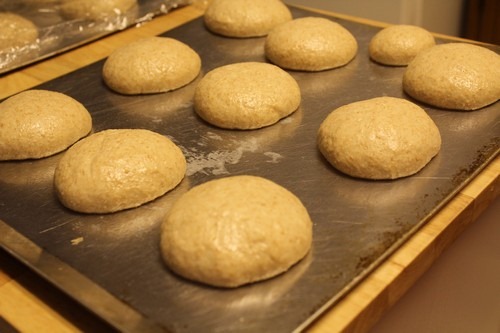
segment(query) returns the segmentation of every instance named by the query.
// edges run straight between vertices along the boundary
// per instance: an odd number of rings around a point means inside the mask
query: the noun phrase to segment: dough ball
[[[163,37],[148,37],[133,42],[114,51],[105,62],[103,69],[103,77],[105,82],[109,87],[117,92],[128,95],[137,94],[147,94],[171,91],[186,85],[197,77],[201,69],[201,59],[195,51],[187,45],[175,39]]]
[[[275,64],[281,67],[294,70],[315,71],[327,70],[345,65],[351,61],[356,55],[358,47],[356,39],[349,31],[339,24],[328,19],[317,17],[306,17],[293,20],[278,26],[271,31],[266,38],[265,45],[265,54],[268,59]]]
[[[419,54],[415,58],[408,66],[403,77],[403,87],[406,93],[418,100],[437,107],[460,110],[475,110],[496,102],[500,97],[500,55],[481,46],[463,43],[449,43],[435,46]]]
[[[92,125],[91,115],[83,105],[74,99],[61,93],[44,90],[27,90],[7,99],[0,104],[0,160],[17,160],[43,158],[61,152],[86,135],[91,131]]]
[[[343,106],[330,113],[320,126],[317,139],[319,149],[324,156],[334,167],[343,172],[354,177],[370,179],[393,179],[412,175],[424,167],[440,151],[441,141],[439,130],[433,121],[422,108],[406,100],[392,97],[381,97],[357,102]]]
[[[161,252],[166,263],[172,270],[185,278],[219,287],[235,287],[273,277],[287,270],[305,256],[310,249],[312,241],[312,223],[306,209],[296,196],[281,186],[269,180],[254,176],[234,176],[210,181],[189,190],[175,202],[163,222],[161,240]]]
[[[227,65],[212,70],[200,81],[195,91],[194,100],[194,108],[198,115],[208,122],[216,126],[229,129],[255,129],[273,124],[297,110],[300,104],[301,98],[299,86],[292,76],[280,68],[271,64],[255,62],[246,62]]]
[[[254,37],[267,35],[270,30],[276,26],[292,19],[292,14],[286,5],[281,0],[212,0],[207,8],[204,17],[204,21],[208,29],[215,33],[229,37]]]
[[[9,51],[13,48],[20,48],[37,42],[38,36],[38,30],[33,22],[19,15],[8,12],[0,12],[1,31],[0,36],[0,53]]]
[[[108,213],[139,206],[161,196],[178,185],[184,177],[186,169],[186,161],[182,152],[171,140],[157,133],[141,129],[114,129],[103,131],[92,135],[80,141],[69,149],[60,160],[56,168],[54,182],[58,197],[65,206],[76,211],[86,213]]]
[[[137,4],[137,0],[61,0],[60,9],[62,15],[67,19],[73,20],[74,19],[78,19],[101,20],[126,14],[126,13],[134,8]]]
[[[369,46],[369,53],[371,58],[375,61],[381,64],[395,66],[406,66],[418,53],[435,45],[435,40],[432,34],[425,29],[417,26],[407,25],[395,25],[386,28],[378,32],[371,40]]]

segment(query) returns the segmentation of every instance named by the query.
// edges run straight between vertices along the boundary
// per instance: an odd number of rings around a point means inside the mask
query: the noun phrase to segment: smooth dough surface
[[[404,99],[389,97],[381,97],[352,103],[338,108],[330,113],[320,126],[317,139],[319,149],[323,155],[334,167],[343,172],[354,177],[369,179],[393,179],[412,175],[420,170],[439,152],[441,145],[441,139],[439,130],[433,121],[422,108]]]
[[[194,108],[198,115],[208,122],[216,126],[229,129],[255,129],[273,124],[297,110],[301,100],[300,88],[292,76],[280,68],[272,64],[255,62],[245,62],[222,66],[211,71],[202,78],[196,88],[194,98]]]
[[[435,45],[435,40],[432,34],[425,29],[417,26],[409,25],[395,25],[383,29],[376,34],[371,40],[369,46],[369,53],[371,58],[375,61],[384,65],[399,66],[406,66],[418,53]]]
[[[92,127],[92,120],[91,116],[85,107],[74,99],[61,93],[44,90],[27,90],[7,99],[0,104],[0,160],[17,160],[43,158],[61,152],[89,133]]]
[[[460,110],[475,110],[496,102],[500,99],[500,55],[484,47],[463,43],[449,43],[435,46],[419,54],[415,58],[408,66],[403,76],[403,85],[404,91],[417,100],[442,108]]]
[[[215,33],[229,37],[255,37],[267,35],[270,30],[276,26],[292,19],[292,14],[286,5],[281,0],[212,0],[207,8],[204,17],[204,22],[208,29]]]
[[[171,91],[186,85],[192,81],[199,75],[201,67],[201,60],[198,54],[189,46],[173,38],[161,37],[148,37],[133,42],[114,51],[105,62],[103,69],[103,79],[108,86],[115,91],[124,94],[147,94]]]
[[[65,0],[61,0],[60,10],[64,17],[68,19],[81,19],[100,20],[125,14],[137,5],[137,0]]]
[[[273,277],[287,270],[305,256],[310,249],[312,241],[312,223],[305,207],[295,195],[281,186],[269,180],[254,176],[234,176],[210,181],[194,187],[176,201],[167,215],[162,225],[161,246],[162,255],[168,267],[185,278],[219,287],[235,287]]]
[[[315,71],[326,70],[343,66],[350,62],[356,55],[358,48],[357,41],[349,31],[339,24],[328,19],[317,17],[306,17],[296,19],[282,24],[273,29],[266,38],[265,45],[265,54],[268,59],[275,64],[281,67],[294,70]]]
[[[8,12],[0,12],[1,31],[0,36],[0,52],[7,51],[12,48],[19,48],[36,42],[38,37],[38,29],[32,21],[19,15]]]
[[[99,132],[80,141],[69,149],[60,160],[56,168],[54,180],[55,187],[58,197],[65,206],[76,211],[86,213],[109,213],[139,206],[164,194],[178,185],[184,177],[186,169],[186,161],[182,152],[171,140],[162,135],[148,130],[138,129],[118,129]]]

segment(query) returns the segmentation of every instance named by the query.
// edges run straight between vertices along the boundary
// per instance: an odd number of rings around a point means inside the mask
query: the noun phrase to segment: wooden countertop
[[[365,332],[374,324],[389,307],[393,305],[434,262],[440,254],[469,224],[474,222],[481,213],[499,194],[500,157],[497,157],[467,186],[412,237],[350,293],[311,325],[308,330],[315,333],[338,332]],[[4,332],[98,332],[112,330],[109,326],[88,312],[47,282],[32,272],[4,251],[0,249],[0,331]],[[0,77],[0,99],[42,83],[104,58],[114,49],[140,37],[160,34],[203,14],[203,6],[198,4],[177,9],[166,15],[158,17],[138,27],[127,29],[47,60],[26,67]],[[376,22],[328,13],[334,16],[369,24],[380,25]]]

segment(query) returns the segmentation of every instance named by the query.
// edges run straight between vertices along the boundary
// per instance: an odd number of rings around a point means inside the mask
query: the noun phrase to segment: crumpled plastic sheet
[[[14,0],[0,0],[0,75],[4,73],[65,51],[112,33],[127,28],[146,22],[158,15],[165,14],[177,7],[191,4],[197,0]],[[21,45],[13,40],[20,41],[6,35],[6,20],[2,21],[1,13],[12,13],[32,22],[37,29],[37,38]],[[70,13],[71,5],[87,3],[89,7],[84,7],[76,13],[73,9]],[[112,6],[117,3],[131,3],[131,7],[125,10]],[[17,31],[15,35],[20,35],[23,31]],[[99,15],[94,15],[97,8]]]

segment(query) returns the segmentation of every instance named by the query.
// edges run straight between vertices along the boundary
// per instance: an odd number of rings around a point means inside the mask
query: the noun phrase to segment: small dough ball
[[[334,167],[343,172],[354,177],[369,179],[394,179],[411,175],[423,168],[440,150],[441,140],[439,130],[433,121],[422,108],[404,99],[389,97],[381,97],[357,102],[343,106],[330,113],[320,126],[317,139],[319,149],[324,156]]]
[[[475,110],[496,102],[500,97],[500,56],[496,53],[483,47],[471,44],[461,43],[449,43],[435,46],[419,54],[408,66],[403,77],[403,85],[404,91],[417,100],[441,108],[461,110]]]
[[[357,41],[349,31],[339,24],[328,19],[317,17],[306,17],[293,20],[278,26],[269,33],[265,42],[265,54],[268,59],[275,64],[281,67],[293,70],[316,71],[326,70],[343,66],[350,62],[356,55],[358,48]]]
[[[148,130],[138,129],[113,129],[99,132],[80,141],[69,149],[60,160],[55,171],[54,181],[56,192],[61,202],[67,207],[78,212],[89,213],[109,213],[139,206],[161,196],[178,185],[184,177],[186,169],[186,161],[182,152],[173,142],[164,136]]]
[[[432,34],[425,29],[417,26],[407,25],[395,25],[386,28],[378,32],[371,40],[369,46],[369,53],[371,58],[375,61],[381,64],[395,66],[406,66],[418,53],[435,45],[435,40]]]
[[[246,62],[227,65],[214,69],[201,79],[195,91],[194,100],[194,108],[198,115],[209,123],[222,128],[233,129],[254,129],[263,127],[273,124],[297,110],[301,100],[300,88],[292,76],[280,68],[271,64],[255,62]]]
[[[147,94],[171,91],[186,85],[192,81],[198,76],[201,69],[201,60],[198,54],[189,46],[175,39],[163,37],[148,37],[133,42],[114,51],[105,62],[103,69],[103,77],[106,84],[115,91],[126,95],[141,94]]]
[[[15,160],[43,158],[63,151],[90,132],[92,128],[92,120],[91,116],[85,107],[74,99],[61,93],[44,90],[27,90],[7,99],[0,104],[0,160]]]
[[[161,251],[166,264],[176,273],[188,279],[220,287],[235,287],[270,278],[286,271],[306,255],[310,251],[312,240],[312,223],[306,209],[296,196],[281,186],[269,180],[254,176],[234,176],[210,181],[189,190],[174,203],[163,222],[161,238]]]
[[[137,0],[61,0],[60,8],[61,14],[67,19],[74,20],[78,19],[101,20],[126,14],[126,13],[134,8],[137,4]]]
[[[207,8],[204,17],[204,21],[208,29],[213,32],[228,37],[255,37],[267,35],[270,30],[276,26],[292,19],[292,14],[286,5],[281,0],[212,0]]]
[[[11,51],[12,48],[20,48],[30,44],[36,43],[38,36],[38,30],[33,22],[19,15],[8,12],[0,12],[1,31],[0,36],[0,52]]]

